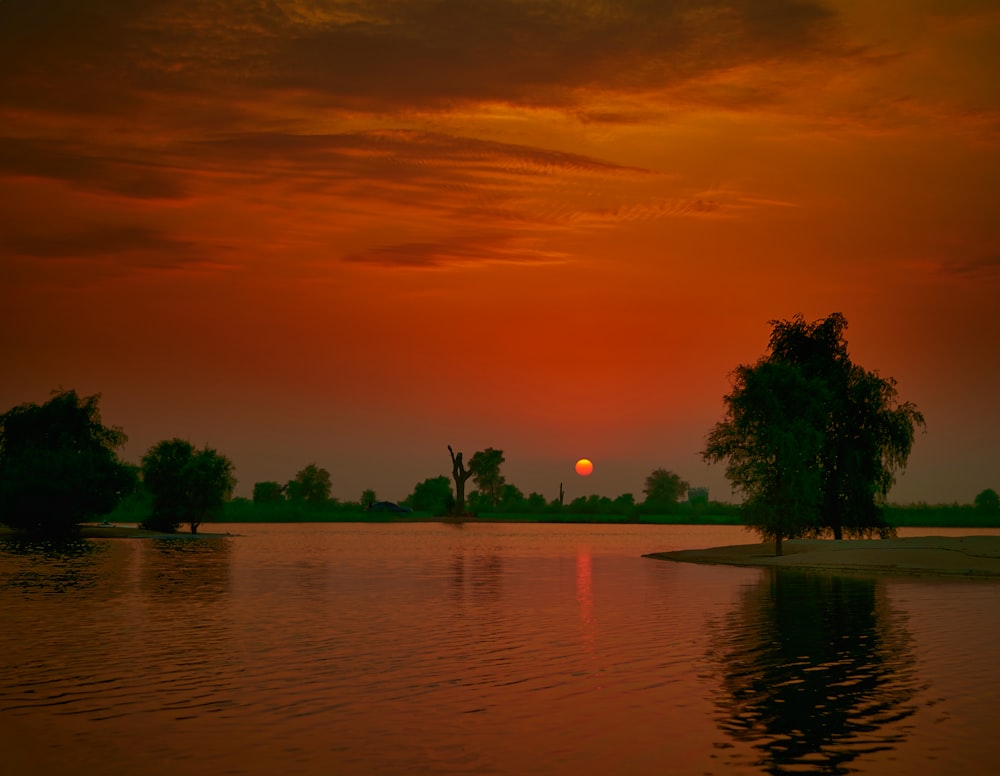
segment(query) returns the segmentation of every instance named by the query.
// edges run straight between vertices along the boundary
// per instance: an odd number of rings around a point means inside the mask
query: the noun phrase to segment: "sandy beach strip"
[[[892,539],[850,540],[803,539],[784,541],[782,557],[775,556],[773,542],[702,549],[652,553],[643,557],[670,561],[741,566],[768,566],[835,571],[935,575],[1000,578],[1000,536],[978,535],[962,537],[930,536]]]

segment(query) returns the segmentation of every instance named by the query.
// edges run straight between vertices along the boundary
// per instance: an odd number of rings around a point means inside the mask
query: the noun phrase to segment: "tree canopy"
[[[726,416],[710,433],[703,457],[710,462],[728,461],[726,476],[746,497],[745,516],[768,539],[831,532],[836,540],[846,536],[891,535],[893,531],[883,519],[880,508],[895,480],[895,473],[904,468],[913,445],[915,426],[924,426],[924,418],[912,403],[898,403],[895,381],[866,370],[850,361],[844,332],[848,324],[842,314],[835,313],[824,319],[807,324],[799,314],[790,321],[773,320],[767,355],[751,366],[741,365],[734,371],[733,390],[725,398]]]
[[[1000,514],[1000,496],[994,489],[988,488],[976,495],[974,502],[974,506],[977,511],[989,515],[993,515]]]
[[[147,527],[163,531],[176,531],[181,522],[189,523],[192,534],[196,533],[200,524],[224,503],[231,495],[236,483],[231,462],[225,456],[206,446],[199,450],[185,440],[175,438],[155,444],[142,460],[142,475],[145,486],[152,496],[152,516],[143,524]]]
[[[297,473],[294,479],[287,483],[286,490],[288,499],[294,501],[302,501],[314,505],[322,504],[330,500],[332,488],[330,473],[326,469],[318,467],[315,463],[310,463]]]
[[[44,404],[25,403],[0,415],[0,521],[14,529],[38,534],[63,535],[74,533],[80,524],[111,512],[123,496],[131,492],[136,482],[135,470],[120,460],[116,451],[127,439],[121,428],[105,426],[102,422],[98,406],[100,396],[81,397],[71,390],[56,393]]]
[[[416,485],[412,494],[405,499],[404,503],[415,511],[428,512],[435,515],[445,515],[455,507],[455,500],[452,495],[450,482],[447,476],[442,475],[434,478],[429,478]]]
[[[668,510],[676,505],[679,499],[683,498],[690,485],[678,475],[663,468],[655,469],[645,480],[644,489],[645,499],[644,503],[647,508],[657,510]]]
[[[479,492],[495,507],[499,504],[504,494],[505,477],[500,473],[501,466],[505,461],[503,451],[489,447],[484,450],[475,452],[469,462],[469,468],[472,472],[474,482]]]

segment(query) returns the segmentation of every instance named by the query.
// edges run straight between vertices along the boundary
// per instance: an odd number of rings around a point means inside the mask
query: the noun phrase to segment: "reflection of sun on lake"
[[[79,551],[0,539],[0,688],[2,773],[217,776],[220,767],[249,776],[292,771],[300,776],[486,773],[537,776],[674,773],[766,776],[769,772],[938,775],[957,763],[963,776],[994,776],[999,673],[995,671],[1000,583],[914,578],[857,579],[643,559],[645,552],[750,543],[755,537],[740,526],[488,523],[469,520],[461,523],[304,523],[225,526],[234,536],[82,542]]]

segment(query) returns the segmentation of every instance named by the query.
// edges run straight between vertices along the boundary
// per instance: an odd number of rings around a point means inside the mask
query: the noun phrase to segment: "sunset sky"
[[[725,501],[732,498],[721,469],[700,460],[706,434],[722,415],[731,369],[764,355],[772,318],[847,316],[849,352],[858,364],[893,378],[928,419],[891,501],[964,502],[1000,482],[1000,8],[994,0],[214,0],[1,0],[0,5],[0,412],[63,387],[101,396],[103,418],[129,434],[125,457],[135,463],[155,442],[177,435],[230,456],[244,497],[261,480],[285,481],[310,461],[330,470],[336,497],[356,501],[365,487],[399,501],[422,479],[451,472],[447,450],[503,449],[508,482],[547,497],[636,494],[651,470],[666,467]],[[586,480],[572,470],[583,455],[596,465]]]

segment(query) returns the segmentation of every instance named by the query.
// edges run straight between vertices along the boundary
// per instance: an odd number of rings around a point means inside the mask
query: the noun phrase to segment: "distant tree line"
[[[625,519],[674,514],[696,516],[731,511],[738,507],[709,501],[706,488],[693,488],[678,474],[659,467],[646,477],[641,502],[628,492],[613,499],[599,495],[580,496],[567,503],[561,482],[558,498],[549,500],[537,492],[526,494],[504,477],[504,451],[489,447],[467,459],[448,445],[452,476],[441,475],[420,481],[400,504],[378,500],[373,489],[363,491],[358,502],[340,502],[332,496],[331,473],[311,462],[287,482],[267,481],[254,484],[252,500],[231,498],[236,484],[232,462],[216,450],[173,437],[153,445],[136,467],[118,458],[126,437],[122,429],[102,423],[98,395],[83,398],[71,390],[55,392],[45,404],[24,403],[0,415],[0,523],[20,532],[53,536],[67,535],[124,505],[146,527],[172,532],[186,522],[195,533],[203,522],[228,513],[270,515],[279,519],[372,511],[408,511],[432,516],[546,515],[621,516]],[[702,457],[709,462],[725,462],[728,481],[745,498],[738,508],[744,522],[781,551],[782,540],[803,536],[889,536],[895,525],[995,524],[1000,517],[1000,498],[994,489],[984,489],[971,505],[891,507],[885,500],[896,473],[904,468],[923,417],[913,404],[898,401],[895,381],[854,365],[847,353],[844,316],[837,313],[819,321],[773,321],[767,354],[754,364],[735,368],[732,391],[724,397],[725,417],[710,431]]]

